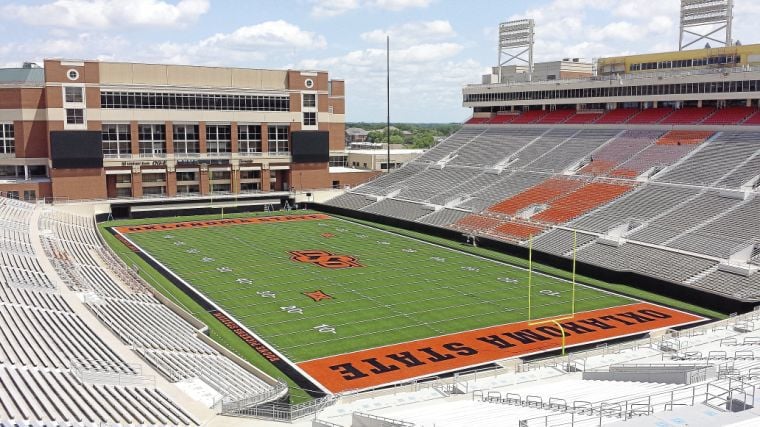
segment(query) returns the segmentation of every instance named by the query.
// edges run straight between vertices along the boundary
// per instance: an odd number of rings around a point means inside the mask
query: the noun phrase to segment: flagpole
[[[389,34],[386,37],[386,80],[387,100],[386,98],[387,106],[387,127],[386,131],[387,143],[387,152],[386,171],[390,174],[390,160],[391,162],[390,153],[390,70],[389,47]]]
[[[528,244],[529,252],[529,256],[528,263],[529,261],[528,270],[528,320],[532,320],[531,311],[531,296],[532,274],[532,235],[530,235]]]
[[[575,313],[575,308],[576,276],[576,261],[577,239],[577,230],[574,230],[573,235],[573,247],[572,270],[572,293],[571,310],[573,316]]]

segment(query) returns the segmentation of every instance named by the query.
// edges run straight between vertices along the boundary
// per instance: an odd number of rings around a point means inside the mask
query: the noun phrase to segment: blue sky
[[[462,121],[468,117],[468,110],[461,107],[461,89],[464,84],[480,82],[480,75],[497,62],[496,29],[500,21],[526,17],[536,18],[536,60],[554,60],[564,57],[596,58],[602,56],[676,49],[678,38],[678,0],[471,0],[283,0],[277,1],[187,0],[47,0],[25,1],[0,0],[0,66],[17,66],[24,61],[52,57],[268,68],[322,69],[347,82],[347,121],[385,121],[385,34],[391,35],[391,120],[401,122],[439,122]],[[760,3],[755,0],[736,0],[734,36],[745,44],[760,41],[754,23],[760,21]]]

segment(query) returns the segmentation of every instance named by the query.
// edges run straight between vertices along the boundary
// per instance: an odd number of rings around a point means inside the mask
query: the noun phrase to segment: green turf
[[[201,291],[295,362],[368,348],[528,319],[527,272],[520,269],[339,219],[319,221],[256,224],[129,234],[130,239],[188,282]],[[531,318],[538,318],[566,314],[570,311],[570,284],[555,278],[533,274]],[[291,261],[289,251],[322,249],[335,254],[356,256],[363,268],[332,269]],[[630,299],[579,286],[576,293],[576,311],[583,311],[631,303]],[[314,302],[302,293],[320,290],[332,296],[332,300]],[[328,325],[335,328],[336,334],[318,332],[314,327]],[[287,313],[282,307],[301,307],[303,314]],[[276,298],[265,298],[259,292],[273,292]],[[232,268],[231,272],[219,272],[222,267]],[[247,279],[253,283],[239,283],[236,279]],[[335,237],[322,237],[329,232]]]

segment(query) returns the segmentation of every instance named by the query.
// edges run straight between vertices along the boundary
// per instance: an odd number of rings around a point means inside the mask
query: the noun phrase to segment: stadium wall
[[[729,297],[706,292],[699,289],[684,286],[677,283],[655,278],[630,271],[620,271],[608,269],[576,260],[576,274],[611,283],[617,283],[665,296],[727,314],[735,312],[741,313],[751,311],[755,304],[736,300]],[[430,225],[322,204],[313,203],[308,207],[319,211],[382,224],[444,238],[458,242],[463,242],[463,233]],[[525,259],[528,257],[528,248],[511,243],[478,236],[478,246]],[[564,257],[536,250],[533,250],[532,259],[536,262],[567,271],[572,271],[572,260]]]

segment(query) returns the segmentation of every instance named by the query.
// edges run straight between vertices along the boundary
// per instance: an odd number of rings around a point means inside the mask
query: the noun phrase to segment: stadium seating
[[[546,204],[559,197],[579,188],[586,183],[581,180],[575,180],[559,178],[551,178],[531,188],[492,206],[488,210],[491,212],[514,216],[521,210],[537,204]]]
[[[605,204],[619,197],[634,188],[627,184],[617,184],[601,182],[593,182],[553,201],[549,208],[531,217],[531,220],[541,222],[555,224],[564,223],[589,211]]]
[[[637,114],[629,119],[626,123],[631,124],[655,124],[659,123],[664,119],[674,112],[674,110],[670,108],[664,108],[650,108],[642,110]]]
[[[525,240],[533,236],[539,235],[544,229],[543,227],[527,223],[512,221],[507,221],[494,228],[493,233],[497,235],[501,235],[519,240]]]
[[[556,109],[558,110],[551,111],[536,121],[536,123],[541,124],[558,124],[563,123],[571,116],[575,114],[575,109]]]
[[[728,107],[719,109],[710,116],[703,120],[700,124],[707,125],[739,125],[748,117],[756,111],[756,110],[751,107]]]
[[[491,124],[505,124],[512,123],[519,115],[518,113],[502,114],[497,113],[489,122]]]
[[[659,135],[659,132],[643,131],[627,131],[593,152],[590,156],[591,162],[582,168],[578,173],[582,174],[599,175],[606,175],[618,166],[643,150],[653,143]]]
[[[481,124],[485,124],[489,122],[491,118],[483,117],[472,117],[465,123],[468,124],[475,124],[473,125]]]
[[[619,108],[611,110],[605,113],[599,118],[594,122],[597,124],[625,124],[627,121],[641,110],[629,108]]]
[[[741,123],[742,125],[755,126],[760,126],[760,110],[757,110],[749,116]]]
[[[588,124],[593,123],[603,116],[603,113],[599,112],[582,112],[578,111],[563,122],[566,124]]]
[[[544,110],[529,110],[523,112],[513,120],[512,119],[511,124],[528,124],[535,123],[545,116],[549,112]]]
[[[715,109],[703,107],[702,108],[694,107],[685,107],[676,110],[659,123],[670,125],[686,125],[699,124],[709,116],[715,112]]]

